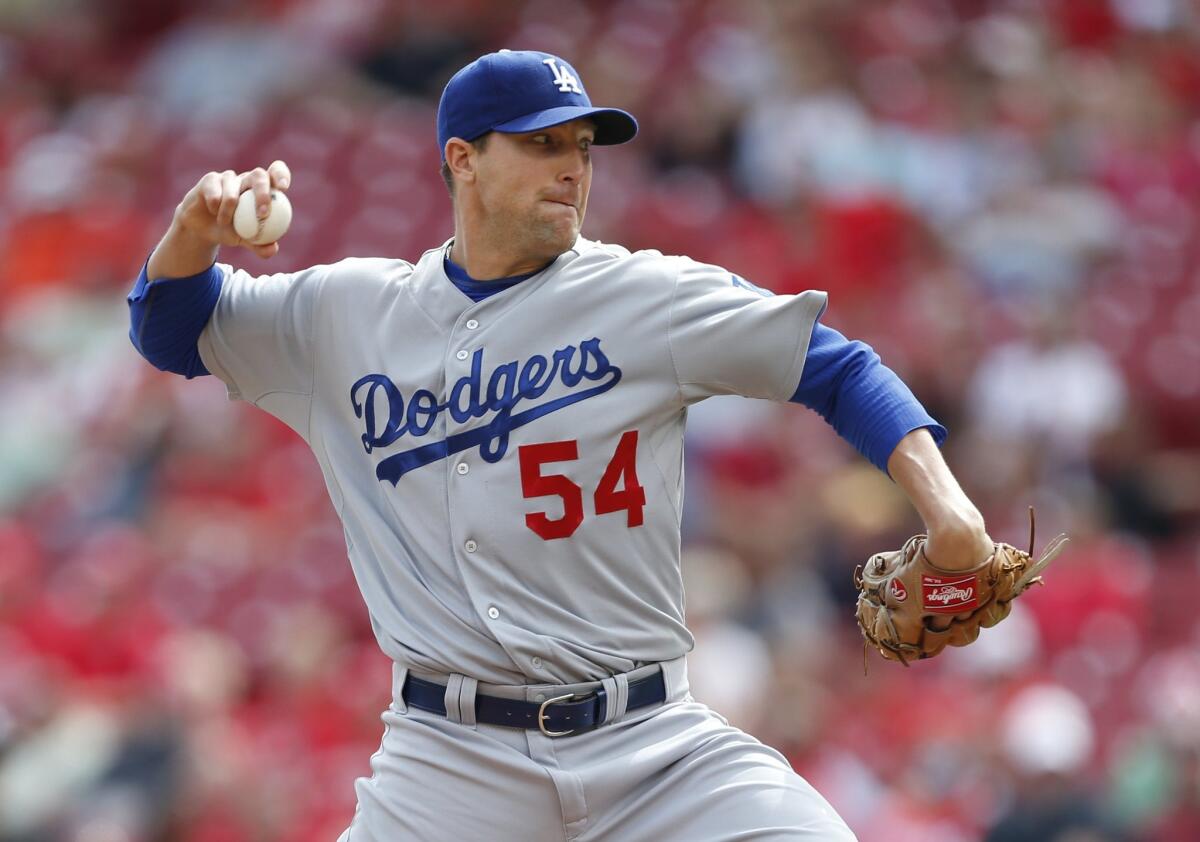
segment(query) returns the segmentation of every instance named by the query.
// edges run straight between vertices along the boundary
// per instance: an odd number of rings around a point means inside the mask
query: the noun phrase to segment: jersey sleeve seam
[[[660,448],[650,444],[649,447],[651,462],[663,484],[664,489],[671,489],[671,482],[667,477],[659,458],[660,452]],[[668,498],[674,497],[672,508],[677,518],[682,518],[683,496],[679,494],[672,495],[668,494]],[[680,465],[682,466],[682,453]]]
[[[313,394],[312,389],[306,390],[273,389],[260,393],[249,402],[257,406],[263,400],[268,397],[275,395],[289,395],[300,396],[309,398],[310,408],[311,415],[311,406]]]
[[[317,331],[316,327],[318,315],[325,292],[328,272],[321,279],[320,285],[314,300],[309,326],[310,379],[308,394],[308,410],[305,421],[305,439],[311,443],[312,439],[312,425],[313,407],[315,402],[317,353],[316,340]]]
[[[698,380],[687,380],[680,383],[681,391],[683,386],[698,386],[702,387],[715,386],[721,387],[728,390],[729,394],[745,397],[749,399],[756,399],[755,396],[745,395],[741,389],[732,384],[717,380],[704,381]]]
[[[676,401],[679,406],[686,406],[683,394],[683,383],[680,378],[680,374],[673,350],[674,307],[678,294],[679,285],[682,274],[682,267],[677,267],[674,277],[671,295],[668,307],[668,324],[666,333],[668,357],[672,368],[673,378],[676,383]]]

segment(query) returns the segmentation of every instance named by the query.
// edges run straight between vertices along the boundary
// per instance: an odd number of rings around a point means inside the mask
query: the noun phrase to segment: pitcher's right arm
[[[131,323],[130,338],[138,352],[157,368],[190,378],[210,373],[198,353],[197,342],[220,297],[223,278],[215,263],[221,245],[246,247],[265,259],[279,253],[278,242],[255,247],[238,236],[231,223],[241,193],[253,190],[260,218],[269,211],[271,189],[284,191],[290,186],[291,175],[286,163],[277,160],[266,169],[259,168],[240,174],[231,171],[206,173],[177,205],[169,228],[151,254],[128,297]]]

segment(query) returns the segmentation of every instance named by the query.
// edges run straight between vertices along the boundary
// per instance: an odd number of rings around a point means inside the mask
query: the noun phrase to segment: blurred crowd
[[[415,258],[452,232],[433,129],[437,97],[453,70],[499,47],[547,49],[574,61],[594,101],[630,109],[643,126],[636,143],[599,151],[585,235],[718,263],[776,292],[828,289],[827,324],[870,342],[952,432],[946,456],[998,539],[1025,546],[1035,505],[1039,544],[1065,530],[1073,541],[1037,589],[973,646],[906,669],[864,654],[853,616],[853,565],[921,528],[898,490],[803,408],[732,399],[709,400],[690,413],[684,554],[694,694],[781,751],[842,813],[864,842],[1183,842],[1200,838],[1200,255],[1200,5],[1190,0],[617,0],[355,0],[6,0],[0,3],[0,842],[233,842],[335,840],[354,812],[353,778],[367,774],[389,696],[389,665],[376,646],[317,467],[301,440],[266,415],[227,400],[214,377],[190,382],[152,370],[129,345],[124,295],[182,195],[205,171],[289,162],[296,219],[277,259],[223,255],[251,272],[286,270],[356,254]]]

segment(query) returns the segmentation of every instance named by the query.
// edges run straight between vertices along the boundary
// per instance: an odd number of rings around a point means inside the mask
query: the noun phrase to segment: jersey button
[[[544,702],[546,698],[545,694],[539,693],[535,695],[534,700],[539,703]]]
[[[479,324],[477,320],[473,319],[469,319],[465,324],[466,328],[470,330],[474,330],[478,328]]]
[[[469,553],[474,553],[477,549],[477,543],[473,540],[467,540],[464,545],[464,549]]]
[[[456,466],[456,470],[458,474],[463,475],[467,474],[469,471],[469,465],[463,461]]]
[[[499,618],[500,614],[499,610],[494,606],[490,606],[487,611],[488,617],[494,620]]]
[[[460,361],[468,359],[469,353],[465,350],[459,350],[456,354],[456,358]]]
[[[542,662],[541,658],[536,656],[531,659],[532,666],[536,669],[542,669]]]

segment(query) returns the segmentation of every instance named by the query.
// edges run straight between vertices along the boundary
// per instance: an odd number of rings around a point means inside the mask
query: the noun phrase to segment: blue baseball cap
[[[559,57],[544,52],[503,50],[482,56],[459,70],[448,82],[441,96],[438,111],[438,142],[443,160],[447,141],[454,136],[470,142],[491,131],[517,133],[546,128],[584,117],[594,119],[596,126],[595,144],[609,145],[627,142],[636,135],[638,127],[633,115],[619,109],[593,107],[578,75],[568,63]]]

